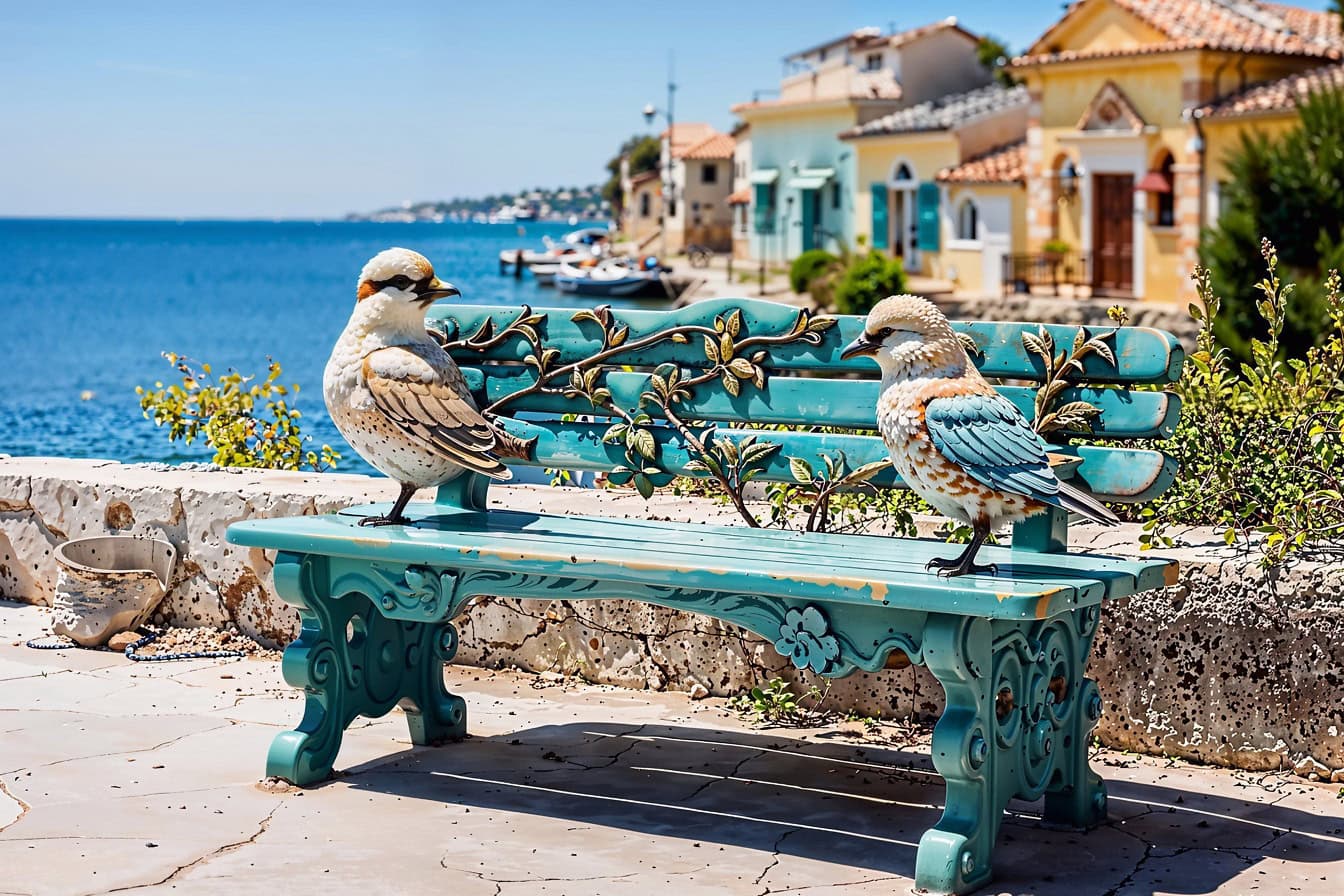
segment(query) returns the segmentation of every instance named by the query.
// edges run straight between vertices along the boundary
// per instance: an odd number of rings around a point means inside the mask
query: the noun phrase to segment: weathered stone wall
[[[1185,533],[1191,546],[1167,552],[1183,562],[1180,585],[1108,605],[1091,667],[1107,703],[1098,734],[1105,744],[1137,751],[1177,755],[1246,768],[1271,768],[1309,758],[1331,768],[1344,768],[1344,568],[1306,564],[1270,575],[1232,554],[1206,531]],[[28,602],[49,603],[56,577],[53,548],[66,538],[115,532],[161,535],[179,547],[182,559],[157,621],[187,625],[231,626],[268,644],[283,644],[297,631],[297,615],[272,595],[270,553],[226,545],[223,532],[231,522],[252,517],[322,513],[367,500],[391,500],[396,490],[387,481],[358,476],[239,471],[197,471],[60,459],[0,458],[0,595]],[[462,621],[461,662],[577,674],[594,681],[636,688],[689,690],[698,683],[715,695],[732,695],[772,675],[827,686],[798,673],[761,640],[712,619],[637,603],[493,600],[472,607]],[[633,493],[517,486],[492,488],[491,503],[527,510],[726,523],[736,520],[732,509],[708,501],[659,495],[647,505]],[[942,709],[941,687],[922,667],[852,676],[829,685],[833,704],[872,715],[934,715]],[[1073,543],[1116,553],[1135,552],[1135,527],[1106,530],[1077,526]]]

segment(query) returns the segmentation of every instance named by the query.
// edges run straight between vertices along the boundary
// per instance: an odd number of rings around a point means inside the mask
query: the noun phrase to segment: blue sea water
[[[302,387],[296,402],[305,432],[341,451],[341,472],[372,472],[343,441],[326,414],[321,394],[322,367],[353,306],[358,271],[372,254],[394,245],[420,250],[434,263],[437,273],[463,290],[463,303],[551,305],[569,304],[553,290],[541,290],[527,274],[520,281],[498,274],[498,251],[522,246],[539,247],[542,235],[558,236],[569,229],[562,224],[528,223],[522,236],[517,225],[460,223],[206,222],[0,219],[0,454],[109,458],[124,461],[209,461],[212,452],[202,444],[173,443],[140,412],[135,386],[172,381],[176,373],[160,353],[175,352],[211,364],[217,373],[228,367],[264,375],[268,355],[283,365],[282,381]]]

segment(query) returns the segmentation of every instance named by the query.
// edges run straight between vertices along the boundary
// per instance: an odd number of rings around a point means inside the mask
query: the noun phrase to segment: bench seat
[[[980,557],[998,567],[998,574],[944,578],[924,569],[930,558],[955,556],[961,546],[936,540],[908,539],[564,515],[550,515],[495,509],[486,512],[457,510],[436,504],[411,504],[407,511],[414,527],[360,528],[359,518],[387,512],[389,505],[377,503],[323,516],[252,520],[233,525],[229,537],[235,544],[366,561],[462,570],[497,570],[538,575],[558,573],[619,584],[662,585],[674,578],[684,588],[745,592],[779,599],[940,611],[1002,619],[1043,619],[1071,609],[1170,585],[1175,566],[1159,558],[1138,560],[1091,554],[1051,554],[994,546],[985,547]]]

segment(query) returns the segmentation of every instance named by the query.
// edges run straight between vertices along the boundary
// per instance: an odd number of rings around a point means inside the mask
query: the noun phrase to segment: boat
[[[519,262],[526,265],[553,263],[564,260],[572,262],[605,257],[609,245],[610,233],[606,228],[588,227],[569,232],[558,241],[548,237],[543,237],[544,250],[516,249],[501,250],[498,257],[502,266],[513,265]]]
[[[663,270],[654,257],[650,256],[635,265],[624,259],[611,259],[590,267],[578,267],[562,261],[554,278],[555,286],[562,292],[579,295],[601,297],[632,297],[645,294],[654,295],[668,295],[661,278]]]
[[[527,266],[539,286],[550,287],[555,285],[554,280],[564,263],[556,261],[549,262],[536,262]]]

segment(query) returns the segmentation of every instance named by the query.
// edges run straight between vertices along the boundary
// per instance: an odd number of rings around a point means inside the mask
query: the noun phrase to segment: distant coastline
[[[370,212],[351,212],[343,220],[355,222],[404,223],[418,222],[527,223],[535,221],[566,222],[573,224],[608,221],[611,217],[610,203],[602,198],[599,184],[584,187],[538,188],[513,194],[490,195],[478,198],[455,198],[450,200],[407,202]]]

